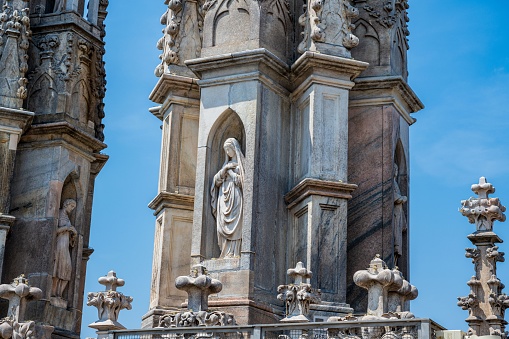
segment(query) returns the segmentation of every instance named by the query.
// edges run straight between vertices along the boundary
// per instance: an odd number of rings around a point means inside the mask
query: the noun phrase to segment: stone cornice
[[[278,85],[286,93],[291,86],[289,80],[289,73],[290,69],[286,63],[269,51],[263,48],[208,57],[189,60],[184,63],[201,79],[198,83],[201,87],[215,85],[223,83],[233,83],[258,77],[263,82],[270,86]],[[276,84],[270,82],[276,80]],[[252,76],[245,77],[246,74]]]
[[[155,103],[167,105],[173,103],[180,103],[188,105],[194,105],[199,106],[200,93],[197,79],[193,78],[164,73],[159,79],[156,85],[148,98]],[[155,115],[159,118],[162,119],[159,115]]]
[[[0,213],[0,229],[6,229],[8,230],[14,223],[16,219],[14,216],[3,214]]]
[[[336,198],[348,199],[352,198],[351,193],[358,187],[357,185],[334,181],[329,181],[310,178],[306,178],[294,187],[290,192],[285,195],[285,201],[288,205],[288,209],[290,209],[309,196],[314,195]]]
[[[367,77],[355,79],[355,86],[350,93],[350,107],[382,105],[393,104],[405,121],[411,125],[416,121],[410,114],[417,112],[425,107],[404,79],[400,76],[382,76],[380,77]]]
[[[485,231],[487,232],[476,232],[467,236],[468,239],[475,245],[488,245],[496,243],[503,243],[503,241],[498,235],[493,232],[489,231]]]
[[[99,173],[105,165],[109,158],[109,156],[105,154],[95,153],[93,155],[95,159],[91,166],[91,174],[96,175],[100,174]]]
[[[45,14],[30,14],[30,23],[34,35],[52,33],[60,31],[68,31],[71,26],[71,30],[89,38],[94,40],[99,43],[104,44],[100,37],[101,32],[99,27],[89,22],[76,12],[72,11],[62,11],[64,12]]]
[[[353,79],[359,75],[364,70],[368,67],[367,63],[351,59],[323,54],[307,51],[295,61],[291,68],[292,73],[291,77],[294,88],[292,95],[293,98],[299,97],[304,92],[313,84],[319,84],[346,89],[351,89],[354,85]]]
[[[32,121],[35,113],[19,109],[5,108],[7,107],[0,107],[0,125],[1,125],[15,129],[26,130]]]
[[[77,148],[83,151],[90,151],[96,153],[107,147],[108,146],[89,134],[78,129],[69,123],[67,122],[56,122],[54,123],[36,124],[31,126],[31,127],[22,137],[20,141],[26,143],[48,141],[63,140]]]
[[[167,208],[175,207],[181,209],[189,210],[193,210],[194,206],[194,196],[187,195],[175,193],[161,192],[149,203],[148,207],[154,211],[154,215],[158,215],[162,209]]]

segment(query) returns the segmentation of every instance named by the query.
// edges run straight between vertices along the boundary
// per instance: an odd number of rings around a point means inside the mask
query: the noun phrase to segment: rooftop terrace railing
[[[410,320],[360,321],[324,322],[300,324],[296,323],[286,324],[254,325],[219,327],[184,327],[160,328],[145,330],[125,330],[109,332],[109,339],[436,339],[435,332],[445,329],[429,319],[408,319]]]

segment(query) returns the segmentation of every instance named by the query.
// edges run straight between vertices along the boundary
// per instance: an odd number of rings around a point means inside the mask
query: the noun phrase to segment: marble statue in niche
[[[214,176],[210,191],[211,195],[211,200],[212,212],[216,220],[218,243],[221,251],[220,258],[228,258],[240,256],[242,237],[243,209],[244,159],[239,142],[234,138],[228,138],[224,143],[223,148],[225,152],[225,160],[221,168]]]
[[[53,13],[59,13],[64,11],[65,7],[66,0],[55,0],[54,8],[53,9]]]
[[[55,265],[54,264],[52,290],[51,294],[53,297],[62,298],[65,289],[71,279],[72,267],[70,247],[74,247],[76,239],[77,233],[69,218],[70,213],[76,208],[76,201],[72,199],[66,199],[64,202],[62,207],[59,212],[58,224],[56,240]]]
[[[407,202],[407,197],[402,195],[399,186],[398,181],[398,177],[399,173],[398,166],[394,164],[393,190],[394,198],[393,222],[394,224],[394,248],[395,264],[397,264],[398,258],[402,256],[403,244],[403,231],[406,230],[406,220],[403,208],[403,204]]]

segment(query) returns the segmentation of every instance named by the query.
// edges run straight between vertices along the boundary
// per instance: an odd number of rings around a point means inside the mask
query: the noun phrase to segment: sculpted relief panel
[[[102,101],[105,94],[105,75],[103,58],[104,52],[104,46],[98,46],[74,33],[69,33],[39,35],[34,37],[34,46],[30,52],[30,71],[28,75],[29,82],[28,91],[30,95],[27,104],[28,110],[41,114],[67,113],[80,124],[88,128],[94,128],[93,135],[100,140],[104,140],[102,120],[104,116],[104,105]]]
[[[353,50],[352,54],[354,58],[363,61],[370,62],[370,67],[365,75],[401,75],[405,78],[407,77],[406,52],[409,48],[407,36],[409,35],[408,25],[409,19],[407,13],[409,6],[407,0],[381,0],[375,1],[355,0],[354,2],[360,13],[360,18],[354,22],[356,27],[354,33],[361,38],[359,47]]]

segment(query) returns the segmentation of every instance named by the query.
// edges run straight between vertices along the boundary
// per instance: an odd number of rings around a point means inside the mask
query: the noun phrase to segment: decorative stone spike
[[[321,302],[320,297],[321,291],[318,289],[313,289],[309,283],[309,280],[313,273],[305,268],[302,262],[298,262],[295,268],[287,270],[287,275],[294,279],[294,284],[284,285],[278,286],[278,294],[277,298],[285,303],[286,317],[280,321],[283,322],[309,322],[308,316],[310,304],[317,304]]]
[[[178,312],[173,312],[160,317],[158,327],[162,328],[179,327],[210,326],[227,326],[236,325],[233,315],[223,312],[216,311],[208,312],[208,298],[210,294],[219,293],[222,289],[222,285],[220,281],[209,276],[206,267],[200,264],[192,267],[191,271],[189,276],[178,276],[174,284],[178,289],[186,291],[188,295],[188,311]]]
[[[466,321],[469,325],[468,335],[473,336],[497,335],[505,338],[505,324],[507,323],[504,319],[505,311],[509,304],[509,297],[501,291],[505,287],[496,275],[496,263],[504,261],[504,252],[499,251],[499,247],[494,244],[503,242],[493,231],[494,220],[505,221],[506,217],[503,212],[507,209],[500,202],[498,198],[490,198],[489,194],[496,192],[493,185],[487,182],[486,178],[481,177],[478,184],[472,185],[472,191],[478,195],[462,201],[460,213],[468,218],[470,223],[476,224],[476,231],[467,237],[476,248],[467,248],[465,256],[471,259],[476,273],[466,284],[471,288],[468,296],[458,298],[458,306],[470,312]]]
[[[134,299],[132,297],[123,295],[122,293],[116,291],[116,288],[125,284],[124,280],[117,278],[115,271],[110,271],[107,276],[98,278],[99,283],[106,287],[104,292],[88,293],[88,306],[95,306],[98,310],[98,314],[99,320],[89,325],[89,327],[102,331],[125,329],[125,327],[118,322],[119,312],[124,309],[130,310],[132,308],[131,303]]]

